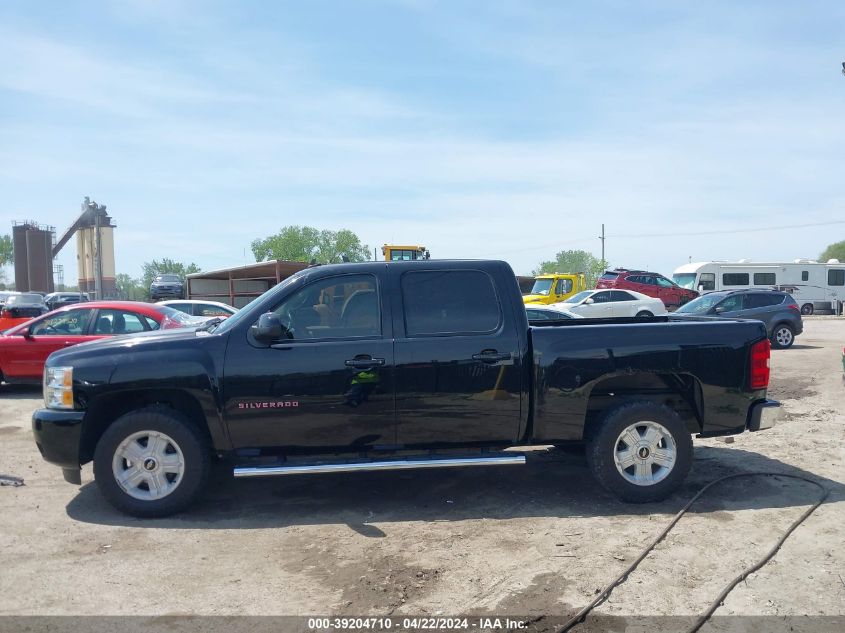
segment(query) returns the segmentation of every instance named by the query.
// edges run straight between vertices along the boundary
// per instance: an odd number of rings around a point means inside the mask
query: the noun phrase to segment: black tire
[[[117,509],[132,516],[144,518],[163,517],[181,511],[197,500],[204,490],[211,470],[211,447],[207,436],[185,416],[179,412],[164,406],[152,406],[125,414],[108,427],[97,444],[94,457],[94,467],[95,481],[106,500]],[[184,462],[182,472],[172,480],[167,479],[167,484],[172,485],[179,479],[174,488],[159,499],[141,499],[133,497],[119,484],[113,470],[113,462],[117,450],[124,441],[134,434],[146,432],[160,433],[169,437],[181,452]]]
[[[772,346],[778,349],[787,349],[793,345],[795,339],[793,327],[786,323],[780,323],[775,326],[772,332],[771,340]]]
[[[643,318],[652,317],[654,316],[652,312],[646,310],[638,312],[635,316],[637,317],[635,318]]]
[[[643,503],[659,501],[667,497],[682,484],[692,466],[693,446],[691,435],[682,419],[672,410],[665,406],[646,401],[630,401],[606,412],[594,432],[590,434],[587,447],[587,461],[593,475],[604,488],[623,501],[634,503]],[[666,430],[674,443],[675,451],[673,465],[664,473],[656,473],[662,478],[651,484],[634,484],[620,472],[615,460],[622,433],[636,424],[655,423]]]
[[[808,316],[813,314],[814,312],[814,308],[813,304],[809,303],[807,303],[802,305],[800,310],[802,315],[804,315]]]

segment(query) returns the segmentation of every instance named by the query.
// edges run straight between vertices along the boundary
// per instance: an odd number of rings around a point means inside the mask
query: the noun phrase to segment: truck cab
[[[385,261],[406,261],[425,260],[430,259],[430,253],[425,246],[415,245],[390,245],[386,244],[382,246],[382,251]]]
[[[571,296],[587,289],[586,278],[583,273],[552,273],[536,276],[533,286],[529,294],[523,296],[523,303],[528,304],[552,304],[564,301]]]

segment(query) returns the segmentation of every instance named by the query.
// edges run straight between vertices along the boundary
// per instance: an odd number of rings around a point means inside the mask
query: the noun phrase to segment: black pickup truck
[[[547,321],[541,326],[529,326],[514,273],[504,261],[430,261],[321,265],[293,275],[223,322],[210,322],[196,331],[155,332],[80,345],[51,355],[44,370],[45,407],[32,415],[35,439],[44,459],[61,467],[68,482],[80,484],[80,465],[93,460],[95,479],[104,496],[118,509],[137,516],[164,516],[183,509],[200,495],[214,464],[233,466],[235,477],[525,463],[516,446],[586,444],[587,461],[599,483],[625,501],[645,502],[663,499],[681,483],[692,464],[692,434],[705,437],[768,429],[777,417],[780,404],[766,399],[770,347],[763,324],[749,321],[668,322],[667,318]]]

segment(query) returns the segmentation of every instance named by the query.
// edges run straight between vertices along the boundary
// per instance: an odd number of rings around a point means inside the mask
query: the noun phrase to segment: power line
[[[629,234],[625,233],[613,234],[605,234],[604,239],[615,238],[631,239],[673,237],[692,237],[706,235],[719,235],[739,233],[763,232],[807,228],[845,224],[845,220],[802,224],[739,229],[729,229],[706,231],[667,233],[651,233]],[[549,248],[557,248],[590,242],[592,242],[597,238],[591,237],[582,237],[567,241],[510,249],[496,252],[495,257],[499,257],[503,255],[543,250]],[[468,255],[469,258],[484,257],[488,255],[486,254]]]
[[[829,221],[827,222],[813,223],[793,225],[786,225],[774,227],[767,227],[724,230],[703,231],[668,233],[617,234],[609,235],[606,237],[627,238],[646,238],[669,237],[680,237],[710,235],[717,235],[737,233],[764,232],[834,225],[845,224],[845,221]]]

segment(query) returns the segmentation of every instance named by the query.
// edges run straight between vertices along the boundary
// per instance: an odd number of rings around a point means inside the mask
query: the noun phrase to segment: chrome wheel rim
[[[775,336],[777,343],[781,346],[786,346],[790,345],[793,339],[793,335],[790,329],[785,327],[783,327],[778,329]]]
[[[672,471],[677,459],[677,448],[674,440],[668,430],[659,423],[651,421],[641,421],[628,426],[618,437],[615,445],[614,459],[617,470],[627,482],[640,486],[649,486],[654,485],[665,479]]]
[[[115,451],[113,459],[113,473],[116,481],[122,490],[131,497],[141,500],[158,500],[172,493],[182,481],[185,470],[185,462],[183,454],[177,443],[166,434],[156,431],[142,431],[133,434],[124,439]]]

